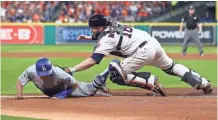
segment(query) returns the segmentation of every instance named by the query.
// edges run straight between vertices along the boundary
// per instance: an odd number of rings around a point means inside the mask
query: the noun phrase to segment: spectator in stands
[[[55,22],[59,23],[68,22],[87,22],[88,18],[94,14],[98,14],[99,13],[103,14],[109,18],[109,19],[122,21],[127,22],[143,22],[153,17],[156,17],[172,9],[176,9],[176,7],[181,5],[181,2],[159,1],[67,1],[39,1],[41,2],[35,1],[28,1],[24,2],[18,1],[2,1],[1,16],[3,22]]]

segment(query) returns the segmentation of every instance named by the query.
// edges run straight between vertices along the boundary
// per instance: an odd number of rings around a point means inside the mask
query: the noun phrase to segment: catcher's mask
[[[90,26],[92,30],[92,34],[93,38],[98,38],[98,37],[101,33],[102,32],[103,32],[105,28],[109,25],[109,23],[107,19],[104,15],[100,14],[95,14],[97,15],[93,15],[93,16],[89,18],[88,22],[89,24],[89,28]]]

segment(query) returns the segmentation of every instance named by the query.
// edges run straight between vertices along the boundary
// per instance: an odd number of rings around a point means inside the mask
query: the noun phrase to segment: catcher
[[[18,78],[17,83],[17,95],[14,99],[16,100],[21,99],[23,99],[23,89],[26,84],[30,81],[32,81],[38,89],[40,89],[44,94],[48,96],[52,99],[63,99],[67,97],[83,97],[96,95],[105,96],[110,96],[109,91],[105,83],[105,80],[101,79],[108,76],[108,72],[104,72],[100,75],[96,77],[94,81],[90,83],[81,82],[77,81],[74,77],[57,66],[53,66],[48,58],[39,58],[36,63],[27,68]]]
[[[175,62],[166,53],[160,44],[156,39],[146,32],[141,30],[126,26],[121,25],[116,22],[112,22],[107,20],[105,16],[100,14],[96,14],[91,17],[88,22],[93,34],[92,36],[80,35],[77,40],[97,40],[96,48],[95,46],[92,56],[86,59],[73,67],[67,69],[73,73],[88,69],[96,64],[100,64],[101,60],[106,56],[110,54],[113,55],[124,58],[121,62],[114,62],[112,65],[116,74],[121,76],[123,84],[137,84],[137,86],[143,86],[148,83],[142,82],[138,79],[135,79],[135,76],[142,78],[136,71],[143,67],[143,66],[148,65],[156,67],[161,69],[167,74],[179,77],[181,80],[190,85],[194,88],[198,90],[202,90],[206,94],[211,94],[213,90],[211,83],[205,78],[192,69],[190,69],[183,65]],[[115,80],[112,80],[116,83],[119,83]]]

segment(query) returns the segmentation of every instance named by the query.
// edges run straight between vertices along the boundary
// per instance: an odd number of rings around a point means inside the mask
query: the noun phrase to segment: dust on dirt
[[[112,97],[86,97],[70,98],[63,100],[52,100],[44,96],[28,97],[23,100],[12,100],[8,97],[2,97],[2,114],[16,116],[39,118],[58,120],[68,120],[72,119],[81,120],[109,120],[113,119],[118,120],[179,120],[216,120],[217,116],[217,89],[214,89],[213,95],[205,96],[201,92],[194,89],[188,89],[174,88],[172,89],[166,89],[168,95],[167,97],[155,96],[156,97],[147,96],[148,91],[140,89],[132,90],[118,90],[112,91]]]

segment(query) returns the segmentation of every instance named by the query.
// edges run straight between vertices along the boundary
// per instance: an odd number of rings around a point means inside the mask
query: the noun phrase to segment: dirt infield
[[[91,53],[87,52],[2,52],[1,55],[1,57],[12,57],[14,58],[29,57],[27,58],[32,57],[63,57],[72,58],[70,57],[75,58],[86,58],[91,56]],[[217,54],[205,54],[205,56],[204,57],[200,57],[199,54],[189,54],[184,57],[181,56],[181,54],[175,53],[169,53],[168,56],[174,59],[178,59],[191,60],[216,60],[217,58]],[[111,57],[115,57],[113,56],[108,56]]]
[[[203,96],[201,92],[193,89],[167,89],[168,96],[166,97],[157,96],[153,97],[149,96],[146,96],[147,91],[139,89],[137,90],[131,90],[112,91],[113,97],[94,97],[74,98],[70,98],[63,100],[50,100],[49,98],[41,96],[30,96],[22,100],[10,100],[10,98],[5,96],[1,98],[2,102],[2,114],[16,116],[21,116],[28,117],[49,119],[60,120],[73,120],[71,119],[80,120],[140,120],[216,120],[217,116],[216,114],[217,112],[216,108],[217,104],[216,102],[217,98],[216,94],[217,89],[215,89],[213,94],[209,96]]]
[[[128,90],[112,91],[112,97],[94,97],[74,98],[70,98],[63,100],[52,100],[44,96],[38,95],[27,95],[24,100],[11,100],[12,96],[1,96],[1,107],[2,109],[1,114],[13,116],[19,116],[36,118],[58,120],[73,120],[71,119],[80,120],[216,120],[217,116],[217,89],[215,89],[212,95],[208,96],[204,96],[201,91],[199,91],[192,89],[181,89],[177,88],[175,89],[167,89],[168,96],[166,97],[157,96],[153,97],[146,95],[147,91],[141,89],[133,90]],[[2,52],[2,57],[16,57],[20,58],[27,57],[69,57],[67,58],[74,57],[85,58],[90,56],[90,53],[73,53],[41,52]],[[167,54],[174,59],[197,60],[217,60],[217,54],[207,54],[203,57],[201,57],[197,54],[189,54],[183,58],[182,58],[180,54]]]

